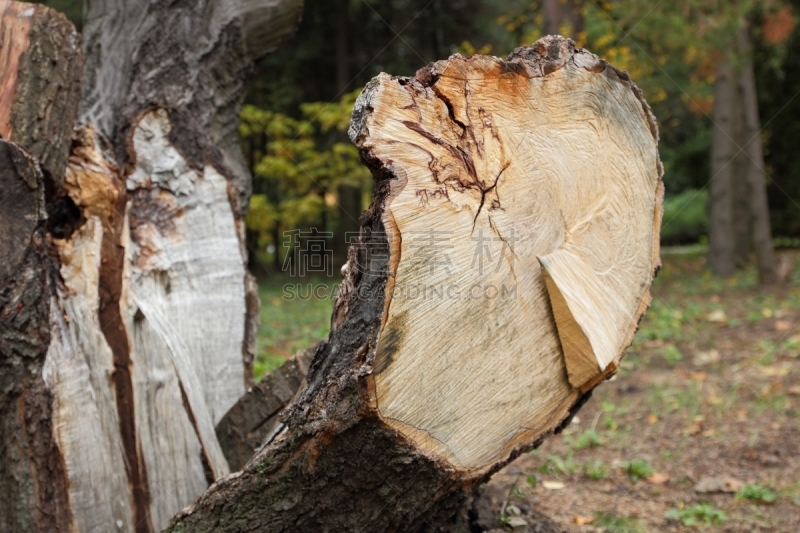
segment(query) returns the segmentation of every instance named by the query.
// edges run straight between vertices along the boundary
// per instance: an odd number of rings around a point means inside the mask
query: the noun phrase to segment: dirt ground
[[[617,376],[600,386],[564,434],[550,438],[539,449],[520,457],[495,476],[486,488],[498,530],[537,531],[535,512],[549,516],[563,532],[582,533],[601,531],[616,533],[714,531],[736,533],[770,532],[800,533],[800,267],[800,253],[783,251],[782,256],[795,262],[789,283],[774,288],[758,288],[752,267],[725,281],[707,274],[702,255],[665,255],[663,268],[654,285],[654,301]]]

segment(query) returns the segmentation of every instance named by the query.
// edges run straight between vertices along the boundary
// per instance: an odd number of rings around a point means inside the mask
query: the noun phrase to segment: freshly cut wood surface
[[[484,470],[561,422],[588,383],[613,370],[649,301],[649,287],[659,260],[658,243],[662,186],[654,118],[627,76],[582,50],[572,51],[568,41],[552,39],[511,55],[508,62],[488,56],[458,57],[436,63],[410,80],[381,74],[365,90],[356,106],[362,114],[350,134],[369,159],[392,175],[391,192],[384,201],[383,218],[391,248],[387,309],[375,358],[375,393],[380,416],[404,435],[460,469]]]
[[[241,471],[221,479],[173,520],[169,531],[239,531],[243,527],[268,531],[463,531],[469,528],[467,511],[477,486],[510,460],[566,425],[597,383],[612,373],[650,299],[648,290],[659,261],[657,239],[661,216],[662,187],[655,122],[637,88],[620,72],[562,37],[548,37],[514,52],[506,61],[490,57],[453,57],[420,70],[414,79],[381,75],[368,84],[356,103],[349,132],[376,179],[372,204],[362,217],[359,241],[350,248],[333,311],[330,337],[316,349],[303,389],[279,417],[280,423]]]

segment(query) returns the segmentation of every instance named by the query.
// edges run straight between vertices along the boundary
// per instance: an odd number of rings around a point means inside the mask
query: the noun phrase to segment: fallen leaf
[[[792,324],[788,321],[784,320],[776,320],[774,327],[776,331],[786,331],[790,329]]]
[[[739,480],[729,476],[722,476],[718,477],[704,477],[694,487],[695,492],[702,493],[734,493],[744,488],[745,483]]]
[[[654,414],[650,414],[647,418],[647,421],[649,425],[654,425],[657,421],[658,423],[658,416]]]
[[[721,357],[719,351],[715,349],[709,349],[711,350],[697,352],[694,357],[692,361],[694,365],[699,366],[703,366],[715,364],[721,361]]]
[[[708,314],[706,318],[707,321],[717,323],[724,323],[728,321],[727,315],[726,315],[725,311],[721,309],[717,309]]]
[[[575,516],[573,520],[575,524],[580,525],[584,525],[589,524],[595,521],[595,517],[579,516]]]
[[[670,476],[659,472],[656,472],[651,475],[645,478],[646,481],[652,484],[656,484],[658,485],[663,484],[670,480]]]
[[[772,309],[768,308],[763,308],[761,312],[762,314],[765,318],[769,318],[773,316],[773,312]]]
[[[764,366],[760,367],[761,372],[764,376],[769,377],[781,377],[789,374],[790,370],[788,367],[779,365],[772,365],[770,366]]]
[[[708,374],[703,372],[695,372],[690,374],[691,379],[697,381],[704,381],[708,378]]]
[[[793,395],[800,396],[800,385],[792,385],[787,389],[788,394]]]
[[[543,481],[542,484],[545,489],[552,490],[560,490],[565,488],[565,484],[561,482],[557,481]]]

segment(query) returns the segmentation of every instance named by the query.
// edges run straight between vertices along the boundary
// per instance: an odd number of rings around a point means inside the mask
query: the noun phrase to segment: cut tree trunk
[[[0,496],[0,531],[153,531],[163,529],[172,516],[230,470],[215,433],[215,425],[245,392],[251,378],[258,304],[255,280],[247,273],[243,224],[251,184],[237,140],[238,113],[246,75],[255,60],[292,33],[299,19],[300,0],[163,2],[89,0],[84,37],[86,58],[80,107],[82,60],[78,36],[63,16],[41,6],[0,1],[0,92],[0,122],[5,170],[0,179],[4,200],[16,204],[0,214],[2,256],[14,258],[0,270],[3,383],[0,482],[7,500]],[[73,134],[76,116],[87,124]],[[20,170],[28,160],[34,170]]]
[[[380,75],[367,85],[354,108],[350,134],[375,177],[375,196],[363,218],[359,242],[351,247],[343,281],[335,302],[330,337],[317,348],[303,390],[281,417],[281,421],[243,470],[221,479],[173,520],[169,531],[383,531],[458,530],[466,527],[466,508],[476,487],[496,470],[564,426],[597,384],[614,373],[650,300],[649,288],[659,263],[659,233],[663,192],[655,121],[638,88],[621,72],[562,37],[548,37],[512,53],[506,61],[487,56],[453,57],[421,69],[413,79]]]

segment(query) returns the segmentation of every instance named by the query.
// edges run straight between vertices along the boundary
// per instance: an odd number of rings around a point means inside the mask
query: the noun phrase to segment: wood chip
[[[595,517],[583,516],[578,515],[573,518],[574,523],[578,525],[584,525],[589,524],[595,521]]]
[[[545,489],[550,490],[560,490],[565,488],[565,484],[561,482],[557,481],[543,481],[542,484]]]

